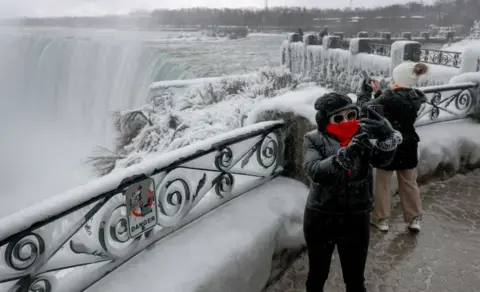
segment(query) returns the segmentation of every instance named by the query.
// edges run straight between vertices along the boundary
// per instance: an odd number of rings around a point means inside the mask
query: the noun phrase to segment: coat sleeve
[[[329,157],[324,157],[318,150],[313,143],[308,135],[305,135],[304,138],[303,149],[304,147],[304,170],[307,175],[312,181],[316,183],[327,184],[335,184],[335,182],[341,178],[344,172],[340,165],[336,161],[336,154]]]
[[[365,104],[371,101],[371,96],[363,91],[361,91],[357,96],[357,105],[361,110],[365,105]]]
[[[396,152],[397,146],[401,144],[403,140],[401,133],[395,130],[394,134],[383,141],[379,141],[377,140],[372,150],[370,162],[374,168],[382,168],[387,166],[391,164],[391,163],[394,158]]]

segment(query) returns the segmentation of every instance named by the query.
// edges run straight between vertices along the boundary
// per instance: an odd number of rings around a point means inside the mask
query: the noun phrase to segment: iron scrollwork
[[[35,233],[30,233],[19,239],[8,244],[5,253],[5,260],[8,266],[13,269],[19,271],[23,271],[28,269],[34,266],[45,253],[45,243],[42,237]]]
[[[49,221],[39,227],[31,227],[3,241],[0,251],[5,260],[0,263],[0,284],[8,286],[8,292],[64,292],[67,288],[73,291],[83,290],[148,246],[245,191],[245,184],[258,185],[271,178],[277,168],[280,151],[278,134],[274,130],[283,126],[279,123],[268,128],[227,141],[220,147],[214,146],[203,154],[192,153],[191,157],[165,166],[148,177],[128,178],[128,183],[97,198],[87,204],[72,209],[57,219]],[[127,198],[127,190],[136,189],[135,185],[152,185],[156,214],[156,224],[140,233],[131,233],[128,210],[138,212],[137,208],[130,210],[134,206]],[[82,287],[69,287],[73,281]],[[257,159],[244,159],[255,154]],[[75,281],[79,276],[86,281]],[[95,263],[103,263],[100,265],[90,265]]]
[[[7,292],[54,292],[55,290],[57,280],[54,277],[44,276],[33,278],[23,278],[16,282]]]
[[[264,137],[261,142],[260,147],[257,148],[257,160],[261,166],[265,168],[266,169],[270,167],[277,161],[277,157],[279,148],[278,142],[274,136],[274,134],[269,134]]]
[[[469,88],[459,89],[431,92],[433,94],[430,100],[422,106],[419,112],[417,122],[421,122],[424,117],[428,116],[428,120],[433,121],[441,121],[443,118],[448,119],[462,118],[468,116],[471,112],[477,101],[474,92]],[[451,92],[455,90],[455,93],[445,96],[445,92]]]
[[[459,68],[461,64],[461,53],[457,52],[444,51],[431,49],[419,49],[419,60],[426,63],[435,64]]]

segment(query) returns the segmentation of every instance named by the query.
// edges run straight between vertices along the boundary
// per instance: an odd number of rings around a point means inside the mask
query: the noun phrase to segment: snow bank
[[[450,79],[449,83],[452,84],[466,83],[467,82],[480,83],[480,72],[468,72],[470,73],[466,73],[458,75]]]
[[[185,291],[208,292],[230,292],[261,291],[271,276],[277,275],[279,271],[285,268],[287,263],[282,260],[285,250],[294,255],[303,247],[304,242],[302,230],[303,212],[308,192],[307,187],[296,181],[286,178],[277,178],[229,202],[173,234],[158,242],[106,276],[86,291],[90,292],[99,291],[149,291],[153,289],[164,292],[181,292]],[[144,281],[137,279],[149,279]]]
[[[480,67],[480,44],[477,46],[466,47],[461,56],[462,61],[461,64],[460,71],[461,73],[474,72],[479,71]]]
[[[313,106],[316,100],[324,94],[330,91],[322,87],[313,87],[297,92],[289,92],[285,94],[269,100],[264,100],[258,103],[252,111],[248,115],[245,121],[245,125],[249,125],[277,117],[282,116],[282,114],[289,113],[307,118],[311,123],[315,123],[315,116],[316,112]],[[272,114],[268,114],[273,111],[276,115],[272,117]]]
[[[448,84],[450,79],[456,75],[460,74],[460,70],[458,68],[440,65],[431,64],[427,64],[429,68],[428,72],[420,77],[418,81],[417,86],[421,87]]]
[[[462,172],[470,169],[480,167],[480,124],[470,120],[462,120],[450,122],[434,124],[418,128],[418,132],[421,138],[419,146],[419,161],[418,172],[421,180],[425,180],[435,176],[446,175],[451,176],[458,172]]]
[[[466,48],[471,47],[480,47],[480,40],[468,39],[466,39],[461,41],[450,44],[452,45],[447,44],[442,47],[441,50],[447,51],[458,52],[463,53]]]

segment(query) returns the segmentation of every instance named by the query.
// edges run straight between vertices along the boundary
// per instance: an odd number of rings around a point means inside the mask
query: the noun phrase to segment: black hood
[[[346,109],[354,108],[358,111],[356,104],[354,104],[350,97],[346,95],[338,93],[332,92],[324,95],[317,99],[314,106],[317,111],[316,116],[317,127],[320,132],[324,132],[327,125],[328,125],[330,117],[335,114]]]

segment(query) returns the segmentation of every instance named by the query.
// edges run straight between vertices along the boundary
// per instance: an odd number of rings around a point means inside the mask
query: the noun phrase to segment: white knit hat
[[[413,62],[404,62],[396,67],[393,71],[392,74],[393,80],[396,85],[402,87],[412,87],[417,85],[417,82],[419,78],[419,75],[415,74],[414,69],[414,68],[417,63]]]

